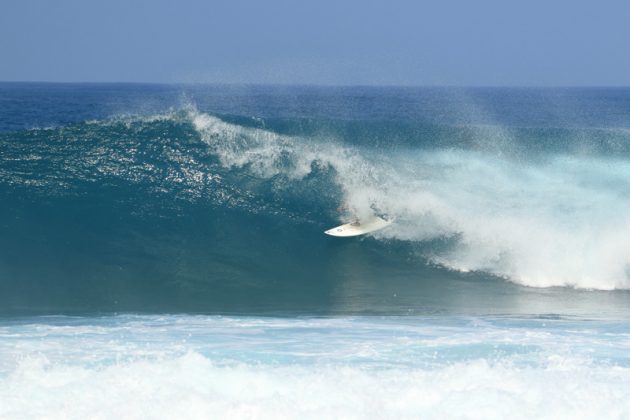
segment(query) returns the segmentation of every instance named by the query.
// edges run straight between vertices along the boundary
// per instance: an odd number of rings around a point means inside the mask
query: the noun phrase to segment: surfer
[[[348,215],[352,214],[356,214],[356,212],[350,212],[349,209],[348,204],[344,203],[337,207],[337,211],[340,215],[344,215],[344,214]],[[350,225],[355,226],[357,227],[361,225],[359,219],[356,215],[351,218],[353,221],[349,223]]]
[[[355,221],[351,223],[353,224],[360,225],[360,221],[356,210],[350,210],[350,206],[345,202],[338,206],[336,210],[338,214],[351,216],[350,219]],[[369,206],[372,211],[372,215],[381,218],[385,220],[390,220],[386,213],[380,211],[376,205],[373,201]]]
[[[345,203],[336,208],[339,214],[347,214],[353,216],[353,221],[325,231],[326,234],[333,236],[341,236],[345,237],[350,236],[357,236],[376,231],[384,228],[392,223],[392,219],[382,217],[376,207],[375,204],[370,205],[373,214],[368,217],[365,217],[362,221],[355,215],[359,212],[354,211],[350,213],[349,206]]]

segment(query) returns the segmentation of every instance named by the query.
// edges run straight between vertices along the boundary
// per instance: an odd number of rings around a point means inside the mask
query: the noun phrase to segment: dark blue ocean
[[[627,418],[630,414],[630,144],[630,88],[446,88],[0,83],[0,418],[32,417],[72,418],[99,417],[380,418]],[[376,213],[395,219],[389,227],[359,238],[334,238],[322,233],[331,227]]]

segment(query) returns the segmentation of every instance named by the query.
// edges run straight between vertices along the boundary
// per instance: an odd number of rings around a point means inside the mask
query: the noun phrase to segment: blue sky
[[[630,85],[630,1],[599,1],[532,0],[526,1],[472,0],[415,1],[325,0],[312,1],[268,0],[165,1],[115,0],[9,0],[0,4],[0,81],[104,81],[313,84],[336,85],[515,85],[523,86]]]

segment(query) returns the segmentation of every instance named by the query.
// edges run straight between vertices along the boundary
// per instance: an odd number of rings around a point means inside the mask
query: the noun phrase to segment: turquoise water
[[[105,417],[186,416],[291,417],[506,417],[627,417],[629,305],[630,301],[630,89],[350,88],[306,87],[2,83],[0,87],[0,389],[0,417]],[[364,237],[338,240],[322,233],[337,224],[375,212],[396,218],[391,227]],[[100,391],[84,394],[87,385]]]

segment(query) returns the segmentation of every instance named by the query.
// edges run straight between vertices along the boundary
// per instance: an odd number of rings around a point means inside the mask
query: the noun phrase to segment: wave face
[[[629,290],[630,284],[630,91],[621,89],[485,89],[303,88],[2,84],[3,104],[0,121],[0,302],[5,310],[38,312],[120,310],[392,312],[456,310],[513,311],[516,297],[497,302],[496,295],[515,294],[522,297],[535,292],[518,286],[541,288],[568,286],[576,291],[549,290],[569,302],[586,290]],[[393,226],[367,237],[342,241],[322,234],[330,226],[375,212],[395,218]],[[605,299],[627,303],[625,294]],[[530,302],[523,311],[539,310]]]

